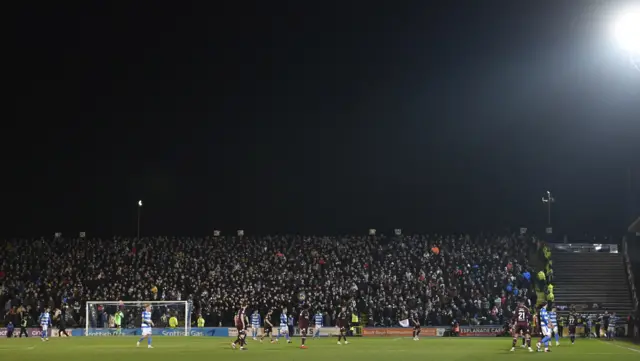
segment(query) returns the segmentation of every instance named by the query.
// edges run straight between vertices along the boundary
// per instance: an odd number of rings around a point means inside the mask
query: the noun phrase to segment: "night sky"
[[[640,76],[612,41],[610,27],[613,16],[633,1],[546,0],[542,1],[239,1],[110,2],[106,1],[21,3],[9,16],[14,23],[8,35],[11,65],[4,68],[10,108],[2,128],[2,236],[74,235],[83,230],[90,236],[135,235],[138,198],[143,200],[142,235],[211,235],[215,228],[230,233],[241,227],[248,233],[364,234],[370,227],[386,234],[399,227],[406,232],[498,232],[523,226],[540,233],[548,216],[540,199],[548,188],[556,198],[552,215],[556,233],[579,238],[585,233],[620,236],[640,208]]]

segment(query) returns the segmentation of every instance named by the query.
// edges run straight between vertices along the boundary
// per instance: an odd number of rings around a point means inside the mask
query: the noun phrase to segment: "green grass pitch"
[[[575,345],[570,345],[565,339],[559,347],[551,347],[552,353],[530,353],[520,347],[514,352],[510,352],[511,340],[507,338],[427,338],[415,341],[409,338],[351,338],[348,345],[337,345],[335,338],[307,340],[308,349],[299,349],[300,339],[295,337],[290,345],[280,340],[279,344],[261,343],[250,339],[246,351],[232,350],[230,346],[233,338],[197,337],[154,337],[153,342],[154,349],[147,349],[146,342],[136,349],[136,337],[77,337],[52,339],[48,342],[42,342],[39,338],[17,339],[0,339],[0,356],[2,360],[17,361],[162,361],[218,360],[341,361],[382,361],[429,360],[464,361],[528,360],[537,359],[571,361],[623,361],[628,360],[640,361],[640,346],[623,341],[609,342],[579,339]]]

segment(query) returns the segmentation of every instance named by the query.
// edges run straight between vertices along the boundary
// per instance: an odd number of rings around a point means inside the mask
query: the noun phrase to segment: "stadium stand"
[[[503,324],[510,318],[515,302],[521,298],[534,305],[537,297],[531,275],[536,273],[529,263],[530,254],[536,254],[536,241],[522,237],[421,236],[384,236],[313,237],[291,236],[186,238],[173,237],[90,239],[70,239],[4,240],[1,246],[0,261],[0,304],[4,306],[5,321],[28,312],[34,321],[42,307],[60,307],[63,302],[69,305],[70,323],[84,325],[84,302],[88,300],[192,300],[196,311],[203,314],[209,325],[230,325],[236,308],[242,298],[248,300],[250,305],[262,309],[285,306],[296,307],[301,293],[314,309],[326,310],[327,323],[331,325],[341,304],[360,314],[368,325],[393,326],[409,312],[417,312],[424,325],[450,325],[455,319],[461,324]]]
[[[634,309],[622,253],[588,252],[563,252],[555,251],[554,256],[554,268],[556,272],[554,283],[557,288],[556,299],[556,304],[579,306],[581,314],[600,314],[605,308],[610,312],[616,312],[621,318],[625,318],[632,314]]]

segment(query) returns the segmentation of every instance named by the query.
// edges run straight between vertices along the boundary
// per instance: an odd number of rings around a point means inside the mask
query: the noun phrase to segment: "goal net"
[[[151,305],[151,315],[153,323],[153,334],[177,336],[189,336],[191,324],[191,303],[187,301],[90,301],[86,302],[85,318],[85,336],[111,336],[140,335],[142,313],[147,305]],[[177,325],[172,325],[172,319],[176,321]],[[118,328],[118,319],[120,324]]]

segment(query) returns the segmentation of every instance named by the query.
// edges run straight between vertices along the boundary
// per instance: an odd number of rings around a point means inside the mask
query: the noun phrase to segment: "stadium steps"
[[[601,313],[603,308],[616,313],[621,317],[626,317],[633,311],[633,307],[622,254],[608,253],[584,253],[554,252],[553,257],[554,280],[553,278],[555,301],[556,305],[577,305],[580,313]],[[569,310],[558,310],[561,315]],[[598,308],[593,308],[594,304],[598,304]]]

